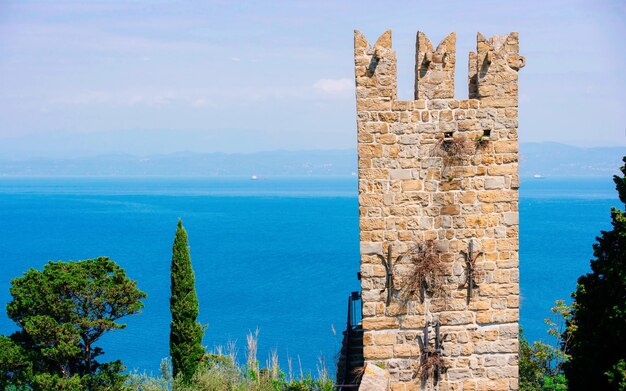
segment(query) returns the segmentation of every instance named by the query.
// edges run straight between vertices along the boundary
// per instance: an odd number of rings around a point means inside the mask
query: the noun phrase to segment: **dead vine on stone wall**
[[[422,361],[418,369],[418,373],[422,381],[426,381],[430,378],[435,378],[435,371],[445,372],[449,365],[447,361],[443,357],[440,353],[436,352],[432,352],[426,359]]]
[[[411,296],[417,295],[422,303],[427,295],[431,297],[444,297],[446,292],[444,286],[445,265],[442,260],[441,254],[434,240],[427,240],[414,246],[409,253],[409,258],[412,265],[412,269],[407,282],[407,290]]]
[[[431,153],[432,157],[441,157],[445,166],[453,166],[462,164],[476,152],[477,144],[462,134],[455,135],[447,135],[448,137],[439,138],[433,147]]]

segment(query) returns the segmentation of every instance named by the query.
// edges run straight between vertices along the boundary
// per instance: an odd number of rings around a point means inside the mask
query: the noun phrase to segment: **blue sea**
[[[359,288],[356,276],[359,266],[357,180],[349,178],[264,178],[254,181],[246,179],[154,178],[131,179],[39,178],[0,178],[0,249],[2,268],[0,280],[0,302],[3,306],[10,301],[10,281],[31,267],[40,268],[49,260],[76,260],[105,255],[117,261],[148,295],[142,313],[123,319],[128,328],[104,336],[100,344],[106,352],[104,359],[122,359],[127,368],[157,372],[161,358],[168,356],[169,320],[169,272],[172,242],[178,218],[182,219],[188,232],[200,306],[200,321],[208,325],[203,343],[211,350],[235,341],[240,359],[244,357],[246,333],[259,329],[259,359],[262,364],[273,349],[277,351],[283,366],[290,355],[298,372],[298,358],[304,370],[316,374],[320,356],[332,372],[345,324],[348,293]],[[589,271],[593,243],[600,230],[610,228],[610,207],[619,203],[611,178],[590,179],[524,178],[521,187],[520,216],[521,322],[529,339],[549,341],[543,321],[555,299],[568,299],[575,287],[578,276]],[[15,330],[15,325],[0,310],[0,333],[8,334]]]

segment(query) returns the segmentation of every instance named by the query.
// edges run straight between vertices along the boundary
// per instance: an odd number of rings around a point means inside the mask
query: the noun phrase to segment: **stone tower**
[[[390,390],[518,390],[518,329],[519,307],[518,232],[518,71],[526,62],[519,52],[518,33],[486,38],[479,33],[477,37],[477,51],[470,53],[468,74],[469,100],[454,99],[455,48],[456,34],[451,33],[435,48],[422,32],[417,33],[415,75],[415,100],[397,100],[396,54],[392,49],[391,31],[386,31],[372,46],[359,31],[355,31],[354,46],[357,107],[362,308],[363,354],[366,363],[385,367],[390,373]]]

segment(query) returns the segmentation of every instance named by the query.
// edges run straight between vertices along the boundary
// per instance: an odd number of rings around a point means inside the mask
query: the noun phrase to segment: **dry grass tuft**
[[[364,366],[357,367],[352,370],[352,374],[354,377],[354,378],[359,380],[359,382],[365,372],[365,366],[363,365]]]
[[[259,331],[257,327],[255,333],[249,332],[246,337],[247,341],[247,357],[246,361],[249,369],[258,372],[259,368],[257,367],[259,366],[257,358],[258,339]]]

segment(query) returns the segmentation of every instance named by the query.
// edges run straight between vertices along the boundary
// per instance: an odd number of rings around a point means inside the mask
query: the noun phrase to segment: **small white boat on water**
[[[258,180],[258,177],[256,175],[252,175],[251,180]]]
[[[544,176],[543,176],[539,174],[535,174],[534,176],[533,174],[533,178],[538,179],[544,179]]]

